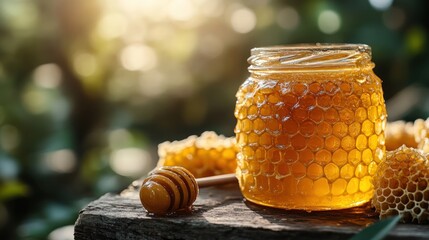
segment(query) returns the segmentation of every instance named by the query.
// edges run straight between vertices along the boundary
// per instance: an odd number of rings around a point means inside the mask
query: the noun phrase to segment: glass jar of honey
[[[369,46],[360,44],[314,44],[256,48],[252,49],[249,68],[250,76],[240,87],[236,95],[237,99],[235,113],[237,124],[235,128],[237,144],[239,149],[237,174],[243,195],[247,200],[262,205],[286,209],[299,209],[308,211],[341,209],[361,205],[369,201],[373,194],[372,178],[378,165],[385,155],[385,143],[384,130],[386,122],[386,112],[381,82],[371,69],[375,66],[371,59],[371,50]]]

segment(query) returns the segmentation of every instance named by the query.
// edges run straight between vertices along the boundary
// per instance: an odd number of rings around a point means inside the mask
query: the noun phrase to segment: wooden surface
[[[371,208],[367,206],[344,210],[336,211],[313,212],[309,213],[304,211],[288,211],[263,207],[243,200],[237,185],[232,185],[202,189],[198,198],[191,211],[177,213],[173,215],[164,217],[157,217],[149,215],[139,202],[137,188],[140,183],[136,181],[130,188],[119,195],[107,194],[90,204],[80,212],[75,228],[75,240],[93,239],[230,239],[347,239],[360,230],[378,219]],[[386,239],[429,239],[429,225],[398,224]]]

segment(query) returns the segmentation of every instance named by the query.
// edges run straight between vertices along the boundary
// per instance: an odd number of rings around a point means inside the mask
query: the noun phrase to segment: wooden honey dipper
[[[140,189],[140,200],[144,208],[149,212],[158,215],[164,215],[183,209],[189,208],[197,198],[199,192],[199,188],[235,182],[237,181],[235,174],[227,174],[195,179],[195,178],[189,171],[182,167],[176,166],[166,166],[155,170],[144,180]]]

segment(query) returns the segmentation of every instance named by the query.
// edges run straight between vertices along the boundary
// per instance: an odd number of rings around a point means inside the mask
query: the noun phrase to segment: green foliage
[[[381,240],[385,238],[388,234],[395,226],[401,218],[401,217],[402,216],[398,215],[397,216],[384,219],[377,222],[365,228],[350,239],[351,240]]]
[[[0,184],[0,200],[1,202],[17,197],[22,197],[27,195],[28,193],[28,187],[24,184],[20,182],[14,181],[9,181],[3,184]]]

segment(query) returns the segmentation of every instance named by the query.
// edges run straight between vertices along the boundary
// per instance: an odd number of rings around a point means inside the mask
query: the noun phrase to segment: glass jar
[[[342,209],[360,205],[369,201],[373,194],[372,179],[378,165],[385,155],[385,143],[384,130],[386,122],[386,113],[381,81],[372,70],[375,65],[371,60],[371,50],[369,46],[358,44],[313,44],[254,48],[248,61],[250,76],[240,87],[236,95],[237,99],[235,113],[237,124],[235,128],[237,144],[239,149],[237,174],[243,195],[247,200],[262,205],[285,209],[320,210]]]

